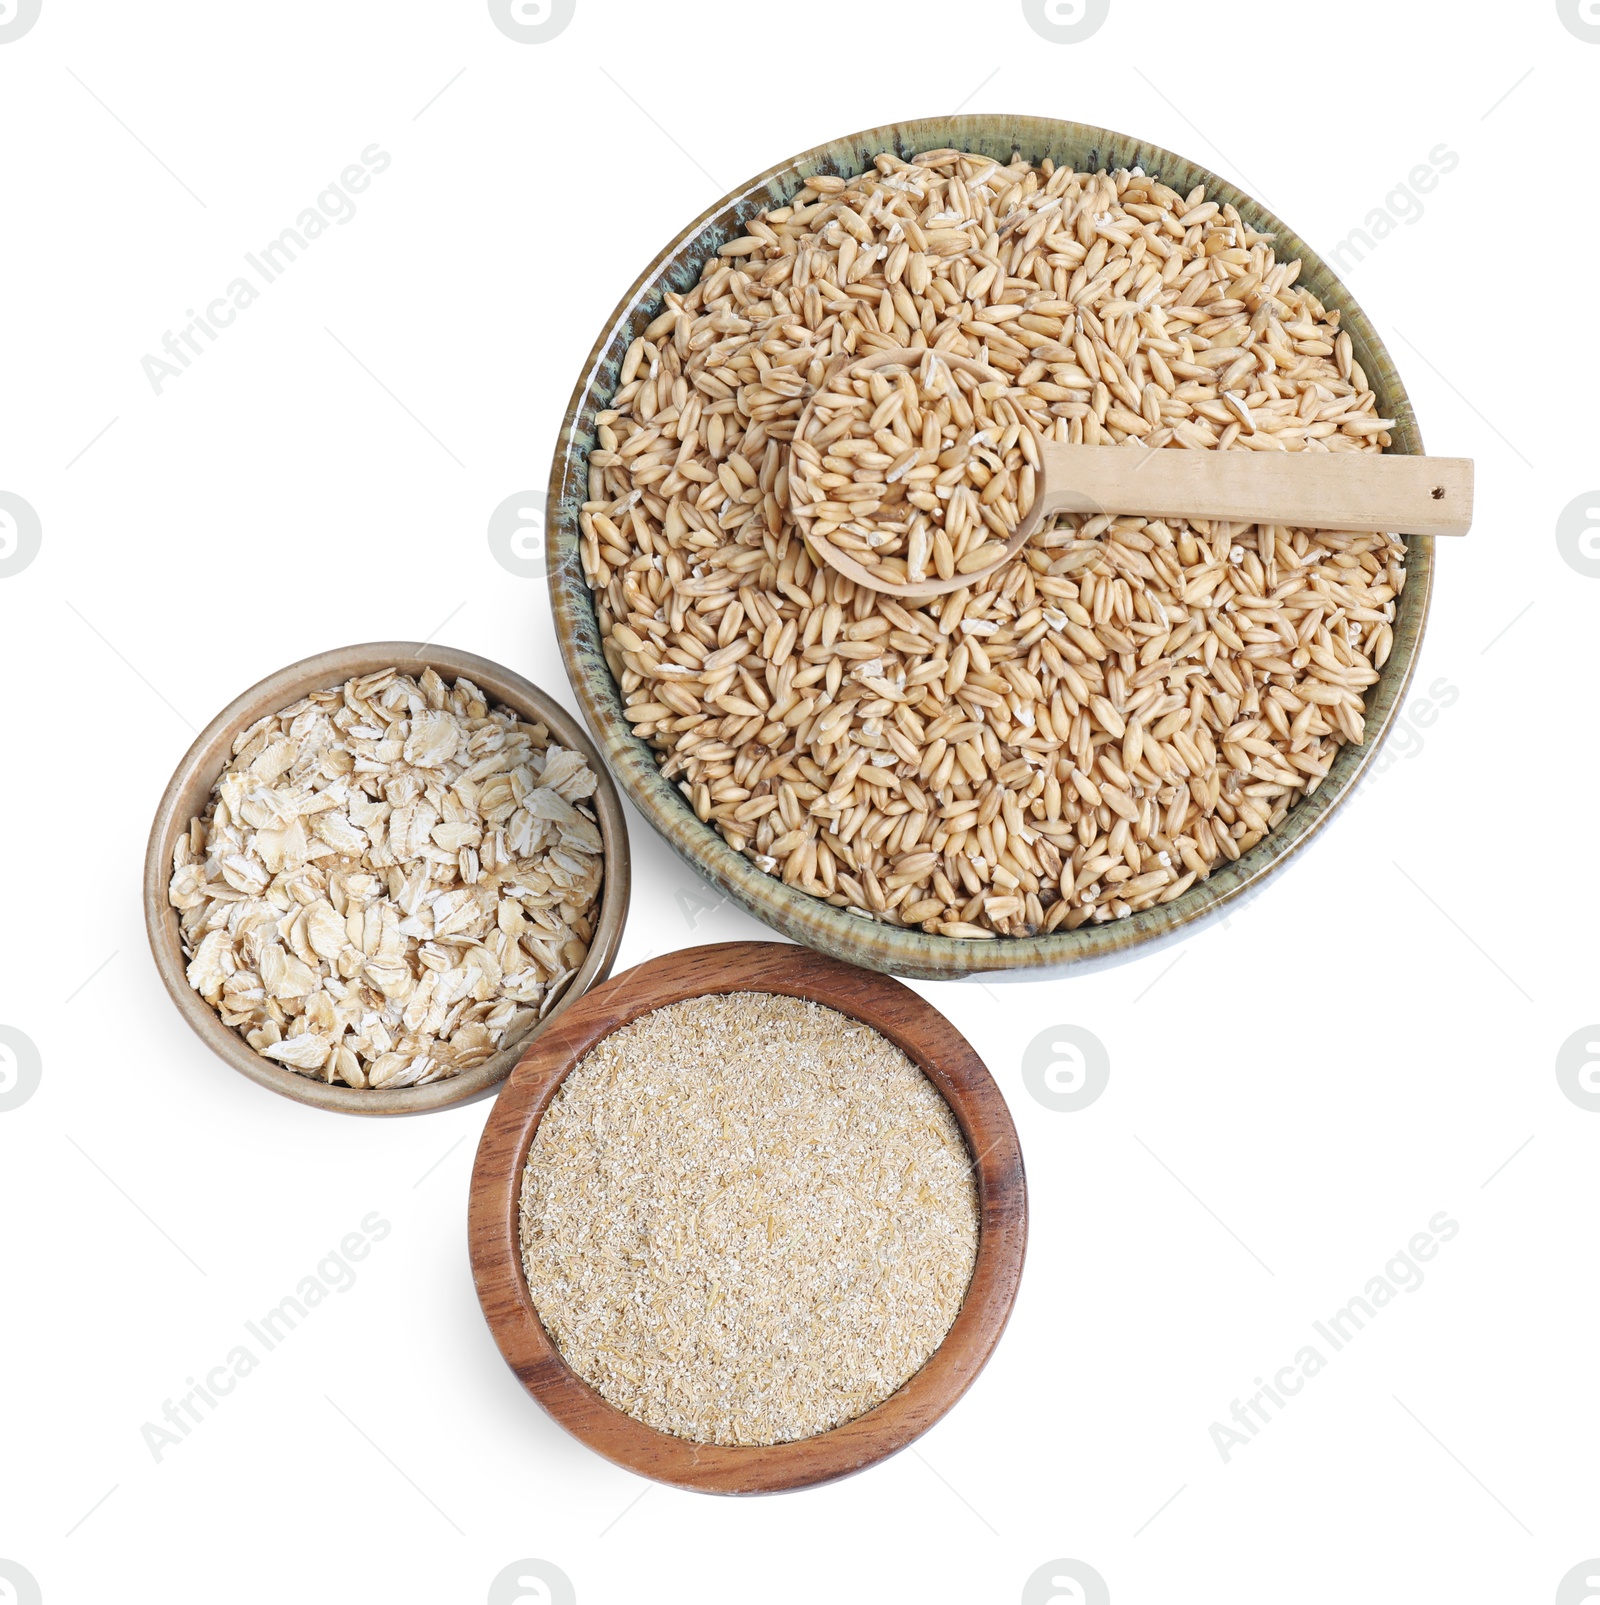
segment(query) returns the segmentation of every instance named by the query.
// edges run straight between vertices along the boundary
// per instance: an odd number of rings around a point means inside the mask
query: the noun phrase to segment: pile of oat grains
[[[842,909],[955,937],[1019,936],[1115,919],[1172,899],[1252,847],[1324,778],[1341,743],[1364,740],[1364,696],[1390,652],[1405,549],[1394,536],[1111,516],[1063,518],[992,579],[917,607],[870,592],[813,563],[789,516],[789,443],[804,405],[840,353],[923,345],[979,359],[1008,377],[1014,398],[1061,440],[1147,449],[1380,451],[1391,438],[1335,309],[1326,309],[1231,206],[1174,191],[1140,170],[1091,173],[939,150],[909,162],[885,153],[860,178],[813,177],[790,204],[751,220],[629,348],[591,455],[580,546],[607,656],[631,722],[700,816],[763,870]]]

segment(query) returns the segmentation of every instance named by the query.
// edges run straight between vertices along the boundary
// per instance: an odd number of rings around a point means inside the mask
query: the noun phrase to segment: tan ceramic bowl
[[[533,1038],[584,992],[609,974],[621,937],[629,902],[630,862],[621,803],[603,763],[579,723],[544,692],[506,668],[469,653],[417,642],[377,642],[329,651],[287,666],[251,687],[218,714],[184,754],[161,799],[149,837],[144,876],[145,915],[152,954],[163,984],[188,1025],[225,1063],[271,1091],[319,1108],[366,1115],[417,1114],[469,1100],[501,1083]],[[584,754],[600,782],[593,800],[603,839],[604,872],[595,936],[586,959],[561,999],[534,1031],[458,1077],[422,1086],[390,1090],[359,1089],[306,1077],[255,1052],[187,983],[178,916],[167,897],[174,846],[194,815],[201,813],[242,729],[311,693],[393,665],[417,673],[431,665],[445,680],[465,676],[496,701],[526,718],[543,722],[561,745]]]
[[[689,225],[654,258],[606,320],[573,393],[555,456],[548,496],[547,554],[554,616],[563,659],[586,718],[623,790],[686,862],[737,904],[784,935],[855,964],[916,978],[949,979],[973,973],[1013,970],[1036,976],[1117,961],[1189,932],[1197,922],[1252,894],[1314,836],[1353,791],[1394,721],[1412,675],[1432,589],[1432,538],[1408,537],[1408,582],[1397,609],[1392,653],[1368,696],[1365,746],[1343,746],[1323,784],[1256,847],[1171,902],[1118,921],[1030,938],[965,941],[877,923],[845,912],[763,873],[698,818],[625,719],[619,690],[601,651],[595,614],[579,558],[578,508],[587,495],[587,458],[595,440],[595,414],[609,405],[626,348],[660,310],[664,290],[686,292],[698,281],[700,265],[761,209],[785,205],[806,178],[817,173],[858,174],[883,150],[902,155],[951,146],[1008,161],[1015,151],[1036,162],[1047,156],[1081,170],[1141,166],[1181,192],[1203,183],[1210,198],[1234,203],[1253,226],[1275,233],[1279,260],[1302,260],[1300,280],[1329,306],[1338,307],[1383,416],[1394,418],[1392,451],[1420,455],[1424,448],[1408,397],[1384,345],[1354,298],[1319,255],[1266,208],[1208,169],[1149,143],[1101,128],[1037,117],[970,115],[897,123],[865,131],[810,149],[739,186]]]

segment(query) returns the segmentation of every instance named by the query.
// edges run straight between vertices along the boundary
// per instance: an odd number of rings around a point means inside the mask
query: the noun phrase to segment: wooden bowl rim
[[[1019,1287],[1027,1236],[1026,1178],[1020,1143],[1000,1089],[969,1042],[937,1009],[898,981],[793,944],[744,941],[687,949],[648,961],[593,989],[527,1049],[499,1095],[479,1145],[471,1183],[469,1233],[474,1278],[487,1321],[504,1358],[530,1395],[565,1429],[598,1453],[638,1475],[692,1490],[723,1493],[774,1492],[821,1484],[862,1470],[905,1448],[952,1408],[987,1363],[1009,1319]],[[693,997],[747,991],[784,993],[835,1008],[887,1035],[924,1071],[950,1106],[974,1155],[981,1230],[972,1280],[958,1316],[933,1357],[891,1397],[857,1419],[812,1437],[767,1447],[698,1444],[654,1429],[610,1404],[564,1361],[537,1314],[524,1274],[520,1238],[520,1199],[527,1156],[542,1115],[566,1076],[595,1044],[620,1026],[666,1004]]]
[[[563,661],[585,718],[628,797],[682,859],[743,909],[784,936],[855,964],[908,977],[945,980],[986,973],[1036,979],[1115,964],[1184,938],[1202,922],[1255,895],[1270,876],[1310,842],[1358,786],[1399,716],[1415,670],[1433,587],[1433,538],[1407,537],[1407,584],[1397,609],[1393,649],[1378,684],[1370,689],[1365,745],[1342,746],[1325,781],[1258,845],[1173,901],[1117,921],[1031,937],[982,940],[944,937],[855,917],[762,872],[697,818],[623,716],[619,690],[599,650],[594,609],[578,556],[578,507],[587,497],[587,455],[594,445],[593,416],[609,399],[626,344],[660,311],[663,291],[690,289],[704,257],[745,231],[743,223],[765,206],[784,204],[808,175],[858,172],[861,151],[914,152],[947,147],[980,151],[1004,161],[1016,149],[1036,160],[1048,153],[1082,168],[1139,165],[1181,188],[1204,182],[1209,198],[1234,203],[1253,226],[1273,233],[1280,260],[1301,259],[1300,282],[1338,309],[1385,416],[1395,417],[1392,452],[1420,455],[1425,449],[1411,402],[1385,344],[1358,301],[1324,257],[1262,203],[1212,170],[1158,145],[1094,125],[1023,114],[962,114],[895,122],[830,139],[775,164],[713,202],[655,255],[605,319],[572,391],[554,455],[547,497],[546,549],[552,611]]]
[[[590,987],[608,976],[619,946],[629,904],[631,872],[627,833],[620,800],[608,769],[582,725],[543,690],[509,668],[475,654],[430,643],[381,640],[333,649],[293,662],[258,681],[224,707],[199,734],[178,763],[160,798],[148,839],[143,880],[146,929],[157,972],[184,1021],[218,1057],[259,1085],[303,1104],[336,1112],[367,1115],[417,1114],[451,1106],[482,1096],[505,1078],[528,1042],[526,1036],[460,1076],[424,1086],[389,1090],[355,1088],[311,1079],[261,1056],[223,1021],[187,983],[177,911],[167,901],[171,856],[179,829],[200,809],[226,763],[235,735],[263,716],[294,703],[309,692],[388,667],[434,667],[445,679],[467,678],[498,702],[546,724],[560,744],[583,753],[600,782],[593,800],[603,839],[604,872],[595,935],[586,960],[549,1016],[532,1028],[535,1037]]]

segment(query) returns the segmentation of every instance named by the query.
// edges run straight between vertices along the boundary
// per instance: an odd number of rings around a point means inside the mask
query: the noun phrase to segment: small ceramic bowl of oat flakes
[[[158,973],[186,1022],[219,1057],[260,1085],[315,1107],[364,1114],[417,1113],[474,1098],[502,1081],[535,1034],[611,969],[627,913],[630,874],[625,825],[615,788],[578,721],[525,678],[473,654],[416,642],[380,642],[337,649],[294,663],[254,685],[218,714],[185,754],[161,798],[148,843],[144,884],[147,929]]]

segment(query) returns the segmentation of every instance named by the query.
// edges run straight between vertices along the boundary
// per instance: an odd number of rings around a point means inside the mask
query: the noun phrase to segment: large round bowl
[[[1031,938],[955,939],[874,922],[845,912],[761,872],[700,820],[626,721],[617,684],[604,658],[579,552],[578,511],[587,494],[587,457],[595,442],[595,415],[608,406],[627,347],[661,309],[663,292],[692,290],[704,263],[758,211],[787,204],[806,178],[816,174],[856,175],[884,150],[908,159],[917,152],[949,146],[1008,161],[1014,153],[1088,170],[1141,167],[1181,193],[1203,183],[1210,199],[1232,202],[1253,228],[1271,232],[1279,260],[1302,260],[1300,280],[1328,306],[1338,308],[1383,417],[1394,419],[1391,451],[1421,455],[1423,445],[1408,397],[1384,345],[1354,298],[1320,256],[1270,211],[1214,172],[1159,147],[1102,128],[1036,117],[968,115],[888,124],[818,146],[740,185],[689,225],[655,257],[607,319],[573,392],[553,463],[548,499],[547,554],[556,631],[572,685],[611,770],[637,807],[691,867],[743,908],[786,936],[852,963],[913,978],[950,979],[977,972],[1024,971],[1039,974],[1123,958],[1191,930],[1199,921],[1251,893],[1308,842],[1354,789],[1396,717],[1413,672],[1432,589],[1432,538],[1407,537],[1408,582],[1397,605],[1392,653],[1367,697],[1365,745],[1343,745],[1324,783],[1256,846],[1173,901],[1115,921]]]

